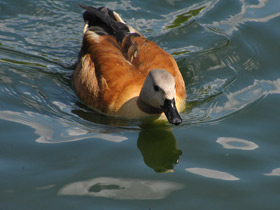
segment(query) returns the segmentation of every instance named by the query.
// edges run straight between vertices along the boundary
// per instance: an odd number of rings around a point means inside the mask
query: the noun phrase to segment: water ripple
[[[223,28],[228,34],[232,34],[235,31],[237,31],[239,26],[244,24],[248,22],[267,22],[272,19],[280,16],[280,13],[278,8],[274,6],[274,1],[262,0],[258,0],[256,4],[242,0],[240,0],[240,4],[239,11],[225,19],[219,21],[215,21],[209,25],[216,27]],[[215,6],[217,7],[218,5],[223,3],[222,1],[218,0],[217,0],[213,2],[213,4],[208,8],[208,11],[214,10]],[[206,15],[207,17],[207,12]]]

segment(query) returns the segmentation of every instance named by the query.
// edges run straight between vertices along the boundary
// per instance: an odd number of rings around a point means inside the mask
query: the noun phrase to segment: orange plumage
[[[127,117],[138,117],[150,115],[137,107],[137,100],[148,73],[154,69],[163,69],[169,72],[174,77],[176,85],[176,104],[180,112],[184,109],[186,94],[184,81],[176,63],[173,57],[153,42],[145,38],[129,26],[128,30],[119,41],[116,32],[108,33],[105,29],[102,33],[102,24],[98,25],[97,29],[93,27],[92,31],[90,27],[95,25],[90,22],[85,27],[83,42],[77,66],[73,76],[73,81],[76,92],[80,99],[90,106],[107,114],[114,115],[119,115]],[[119,16],[114,12],[111,20],[125,24],[121,19],[117,21]],[[99,7],[98,11],[103,11]],[[99,17],[95,17],[97,20]]]

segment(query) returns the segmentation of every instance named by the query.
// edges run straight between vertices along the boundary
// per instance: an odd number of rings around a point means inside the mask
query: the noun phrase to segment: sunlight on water
[[[236,111],[243,108],[253,102],[258,100],[259,98],[268,96],[270,94],[280,94],[280,79],[275,80],[277,81],[267,81],[263,80],[259,81],[258,80],[254,81],[254,84],[247,87],[243,89],[227,95],[227,101],[221,106],[217,106],[215,111],[214,109],[215,113],[231,111]]]
[[[127,140],[127,138],[123,136],[103,133],[99,129],[94,129],[90,131],[88,130],[84,130],[82,126],[76,127],[73,123],[65,121],[60,121],[60,127],[58,128],[56,124],[53,124],[53,120],[47,116],[42,115],[30,112],[26,112],[22,113],[9,111],[0,111],[0,118],[5,120],[22,124],[30,127],[34,129],[35,134],[39,135],[39,138],[35,140],[38,143],[59,143],[76,141],[83,140],[91,138],[100,139],[104,140],[118,143]],[[62,129],[65,132],[61,132]]]
[[[147,200],[162,199],[172,192],[178,190],[183,189],[185,185],[177,183],[165,181],[159,181],[130,179],[114,178],[105,177],[101,177],[79,182],[72,183],[63,187],[58,193],[60,195],[71,195],[86,196],[101,197],[117,199],[123,199],[128,200],[132,199],[141,200]]]
[[[221,144],[224,148],[228,149],[232,149],[249,150],[254,150],[258,148],[259,146],[254,143],[250,141],[236,138],[224,137],[219,137],[217,141],[217,143]]]
[[[280,16],[280,13],[278,8],[272,6],[274,1],[262,0],[257,0],[255,4],[251,4],[247,2],[245,1],[247,0],[240,0],[240,11],[236,14],[232,15],[224,20],[220,21],[214,21],[211,25],[215,27],[223,28],[228,32],[226,33],[231,34],[235,31],[237,31],[239,26],[248,22],[267,22],[272,19]],[[209,10],[213,8],[218,4],[220,3],[220,0],[215,0],[212,5],[208,8]]]
[[[223,180],[230,181],[235,181],[240,180],[240,179],[228,173],[220,171],[204,168],[188,168],[184,170],[194,174],[200,175],[204,177],[210,178]]]
[[[263,175],[270,176],[280,176],[280,168],[277,168],[273,169],[271,173],[266,173]]]

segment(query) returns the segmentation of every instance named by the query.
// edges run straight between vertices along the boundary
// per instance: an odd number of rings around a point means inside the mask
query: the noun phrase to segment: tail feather
[[[119,17],[118,15],[116,20],[115,13],[113,11],[107,8],[103,7],[95,8],[90,6],[78,5],[82,8],[86,10],[83,15],[84,19],[84,21],[88,24],[89,28],[97,27],[100,30],[101,27],[106,33],[116,36],[117,40],[121,41],[126,34],[130,32],[130,30],[128,26],[121,20],[120,22]]]

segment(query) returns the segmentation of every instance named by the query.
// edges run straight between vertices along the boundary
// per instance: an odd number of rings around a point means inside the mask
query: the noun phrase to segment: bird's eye
[[[154,89],[156,92],[159,91],[159,87],[156,85],[154,85]]]

